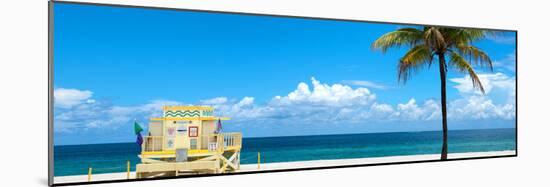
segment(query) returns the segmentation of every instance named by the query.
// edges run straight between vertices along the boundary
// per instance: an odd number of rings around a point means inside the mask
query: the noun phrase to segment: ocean
[[[243,138],[243,146],[241,152],[241,164],[252,164],[257,163],[257,153],[261,152],[261,162],[264,163],[316,160],[362,158],[405,155],[438,154],[441,150],[441,141],[442,133],[438,131],[429,131],[425,132],[403,132],[333,135],[296,136],[284,137]],[[93,168],[93,174],[102,173],[123,172],[127,171],[127,161],[131,162],[131,170],[135,171],[135,164],[139,162],[138,154],[140,148],[135,142],[127,143],[96,144],[88,145],[68,145],[54,146],[54,176],[83,175],[87,174],[89,166]],[[449,131],[448,144],[449,153],[500,151],[516,149],[516,139],[515,128],[505,129],[459,130]]]

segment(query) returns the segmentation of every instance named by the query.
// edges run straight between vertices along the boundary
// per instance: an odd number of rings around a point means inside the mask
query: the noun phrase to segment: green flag
[[[143,131],[142,127],[136,122],[134,123],[134,127],[135,133],[136,135]]]

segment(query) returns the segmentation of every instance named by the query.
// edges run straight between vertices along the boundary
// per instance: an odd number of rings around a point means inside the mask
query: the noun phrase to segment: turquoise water
[[[262,163],[332,159],[362,158],[373,157],[407,155],[432,154],[441,153],[441,131],[430,131],[428,132],[411,132],[329,135],[281,137],[249,138],[244,138],[241,156],[241,164],[251,164],[257,162],[257,152],[261,152]],[[88,174],[88,167],[92,167],[95,174],[96,173],[126,172],[126,161],[131,161],[131,171],[135,170],[135,164],[139,162],[137,155],[140,147],[135,143],[100,144],[88,145],[67,145],[54,147],[54,175],[59,176]],[[463,130],[449,131],[449,153],[516,150],[516,138],[515,129],[484,129],[482,130]]]

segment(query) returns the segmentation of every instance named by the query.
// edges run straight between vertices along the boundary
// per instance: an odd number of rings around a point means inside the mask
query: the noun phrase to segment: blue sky
[[[130,127],[134,119],[145,125],[147,117],[153,117],[163,104],[199,104],[216,106],[219,114],[235,118],[225,124],[226,130],[241,131],[248,137],[363,132],[438,130],[441,121],[435,118],[439,100],[439,80],[437,68],[421,71],[405,85],[399,85],[396,78],[396,62],[406,49],[391,50],[386,54],[370,49],[371,42],[383,34],[407,25],[365,23],[258,16],[112,7],[57,3],[55,7],[54,36],[55,144],[77,144],[111,142],[127,142],[135,140]],[[480,41],[475,44],[488,53],[495,62],[495,72],[478,69],[491,91],[486,95],[480,95],[469,89],[464,75],[451,70],[449,74],[448,99],[456,109],[450,129],[513,127],[515,118],[509,106],[515,107],[515,100],[510,99],[515,92],[515,33],[504,33],[499,36]],[[495,113],[499,114],[471,117],[471,114]],[[488,104],[478,106],[473,101]],[[406,113],[415,115],[404,117]],[[329,115],[325,120],[318,120]]]

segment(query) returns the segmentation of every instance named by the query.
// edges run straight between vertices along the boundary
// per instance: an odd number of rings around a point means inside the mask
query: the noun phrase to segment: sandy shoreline
[[[257,164],[251,164],[241,165],[241,169],[236,172],[243,172],[266,171],[272,170],[293,169],[317,167],[343,166],[350,165],[373,164],[381,163],[404,162],[414,161],[437,160],[441,156],[438,154],[431,154],[427,155],[392,156],[382,157],[346,159],[324,160],[302,161],[270,163],[261,164],[259,170]],[[461,153],[453,153],[448,155],[448,159],[463,158],[487,157],[494,156],[516,155],[515,149],[510,151],[477,152]],[[127,179],[127,173],[124,172],[120,173],[93,174],[91,181],[120,180]],[[54,177],[54,183],[88,182],[88,175],[75,175],[73,176],[68,176]],[[135,179],[135,172],[130,172],[130,179]]]

